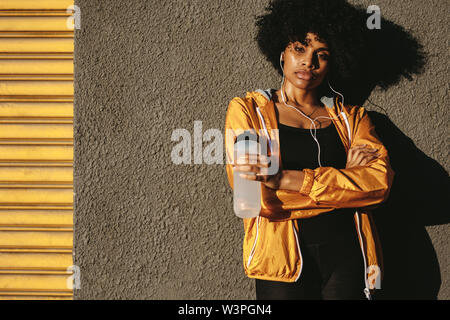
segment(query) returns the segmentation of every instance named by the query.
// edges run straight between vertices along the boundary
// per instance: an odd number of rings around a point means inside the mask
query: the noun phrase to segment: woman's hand
[[[240,177],[250,180],[263,182],[268,188],[275,189],[280,189],[283,174],[281,169],[276,174],[272,175],[265,175],[263,172],[265,171],[264,168],[269,168],[269,159],[267,156],[252,154],[246,154],[241,157],[237,159],[235,164],[233,164],[233,171],[240,172]]]
[[[350,149],[348,153],[347,158],[346,168],[349,168],[359,166],[363,166],[365,165],[372,160],[375,159],[381,155],[375,152],[379,150],[378,149],[366,147],[366,144],[362,145],[358,145],[351,148]]]

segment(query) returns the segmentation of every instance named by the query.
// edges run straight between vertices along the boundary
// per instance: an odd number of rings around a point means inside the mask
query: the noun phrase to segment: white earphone
[[[339,113],[339,116],[336,118],[332,118],[324,116],[321,116],[314,118],[314,120],[310,118],[301,111],[294,107],[286,103],[285,97],[283,91],[284,82],[285,78],[284,69],[282,64],[284,55],[283,51],[280,56],[280,66],[283,73],[283,77],[281,85],[281,95],[283,104],[288,107],[292,108],[311,121],[312,125],[314,128],[314,134],[312,133],[312,129],[310,126],[310,132],[313,138],[316,142],[318,146],[318,162],[320,167],[322,167],[320,159],[320,144],[317,139],[316,135],[317,131],[316,125],[315,125],[314,121],[319,118],[325,118],[333,120],[334,119],[338,119],[341,114],[343,114],[343,112]],[[340,93],[336,91],[333,89],[328,80],[328,85],[333,92],[341,96],[342,98],[342,107],[344,104],[344,96]]]

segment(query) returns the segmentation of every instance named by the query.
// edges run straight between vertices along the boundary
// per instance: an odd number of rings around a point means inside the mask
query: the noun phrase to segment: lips
[[[311,72],[303,71],[297,71],[299,72],[295,72],[296,76],[301,79],[304,80],[311,80],[317,78]]]

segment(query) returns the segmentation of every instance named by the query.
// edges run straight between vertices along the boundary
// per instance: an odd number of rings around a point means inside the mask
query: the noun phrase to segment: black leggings
[[[356,241],[350,241],[320,244],[309,244],[301,246],[301,251],[303,259],[303,267],[301,275],[297,282],[289,283],[256,279],[256,298],[259,300],[319,300],[323,299],[328,300],[354,300],[365,299],[364,290],[365,286],[364,273],[364,261],[359,243]]]

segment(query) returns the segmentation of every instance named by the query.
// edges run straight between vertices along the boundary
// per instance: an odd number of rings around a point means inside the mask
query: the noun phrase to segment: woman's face
[[[286,79],[297,88],[310,90],[318,87],[322,82],[326,76],[330,67],[329,63],[330,53],[328,46],[324,43],[319,41],[316,35],[308,32],[304,44],[298,41],[289,43],[284,52],[284,71]]]

